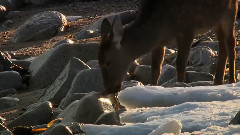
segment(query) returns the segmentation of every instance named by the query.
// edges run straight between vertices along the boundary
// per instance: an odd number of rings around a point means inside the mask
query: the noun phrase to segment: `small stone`
[[[166,64],[164,65],[163,65],[161,74],[160,78],[158,82],[159,85],[161,85],[168,81],[176,76],[176,68],[173,66]]]
[[[13,88],[17,89],[21,87],[22,82],[22,78],[18,72],[12,71],[6,71],[4,72],[0,72],[0,91],[3,90],[4,90],[8,89]]]
[[[101,124],[108,125],[121,125],[120,121],[120,117],[119,117],[118,113],[114,112],[110,112],[108,113],[104,113],[101,115],[100,115],[98,119],[94,124],[101,125]]]
[[[52,104],[49,102],[44,102],[36,107],[30,110],[29,110],[14,120],[10,122],[7,126],[10,129],[17,126],[34,126],[38,125],[45,124],[49,123],[52,119],[53,114],[52,109]]]
[[[5,109],[17,106],[18,102],[19,104],[19,99],[18,98],[8,97],[1,97],[0,100],[0,112]]]
[[[43,134],[50,135],[73,135],[72,131],[69,129],[70,128],[60,123],[59,124],[53,125],[44,132]]]
[[[240,123],[240,110],[230,122],[229,125],[239,125]]]
[[[151,79],[152,81],[151,76],[151,67],[149,66],[144,65],[140,65],[138,66],[137,66],[134,72],[134,75],[135,79],[141,82],[145,85],[147,84],[151,84]]]
[[[87,65],[92,68],[100,68],[99,63],[99,61],[97,60],[91,60],[85,63],[87,64]]]

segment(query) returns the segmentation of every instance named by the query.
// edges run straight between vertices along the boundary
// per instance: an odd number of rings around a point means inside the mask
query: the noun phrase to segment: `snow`
[[[81,127],[88,135],[156,135],[164,133],[180,133],[186,135],[191,133],[202,134],[211,134],[240,135],[240,125],[228,125],[228,124],[240,109],[240,83],[235,83],[235,84],[216,86],[193,87],[185,88],[167,88],[151,86],[139,86],[128,88],[119,93],[119,97],[120,103],[128,109],[120,115],[121,121],[125,125],[121,126],[97,125],[86,124]]]

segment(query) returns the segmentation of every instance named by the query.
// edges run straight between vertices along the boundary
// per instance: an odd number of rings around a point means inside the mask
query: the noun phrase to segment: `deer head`
[[[127,73],[128,68],[132,60],[127,56],[129,55],[125,53],[121,44],[121,42],[124,30],[120,19],[117,15],[114,19],[112,25],[109,21],[109,20],[105,18],[102,23],[101,30],[101,36],[102,40],[101,40],[98,59],[99,59],[99,64],[101,68],[104,86],[106,91],[104,92],[107,94],[112,94],[120,91],[121,89],[122,82]]]

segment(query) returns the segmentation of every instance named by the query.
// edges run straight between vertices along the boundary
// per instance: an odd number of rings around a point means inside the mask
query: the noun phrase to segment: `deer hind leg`
[[[152,70],[152,85],[158,85],[158,81],[160,77],[162,68],[162,64],[163,64],[165,52],[165,47],[163,46],[164,47],[159,47],[154,49],[152,52],[152,68],[151,66]]]
[[[229,64],[229,74],[230,78],[229,79],[229,83],[233,83],[236,82],[235,77],[235,66],[236,50],[235,52],[236,44],[235,33],[234,29],[235,29],[234,23],[227,25],[225,23],[225,27],[219,26],[216,31],[219,42],[219,53],[217,65],[215,77],[214,82],[215,85],[219,85],[223,84],[224,80],[225,70],[227,62],[227,58],[228,58]]]
[[[186,67],[188,61],[188,57],[190,50],[193,39],[193,34],[185,33],[180,34],[182,35],[177,36],[176,40],[178,45],[178,52],[176,62],[177,78],[178,82],[184,82],[185,73]]]

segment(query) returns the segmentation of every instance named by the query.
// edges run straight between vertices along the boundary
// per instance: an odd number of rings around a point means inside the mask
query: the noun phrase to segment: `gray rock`
[[[111,113],[104,113],[101,115],[99,117],[95,123],[93,124],[102,125],[100,124],[109,125],[121,125],[120,121],[120,117],[119,117],[118,113],[114,112],[109,112]]]
[[[93,91],[100,92],[104,91],[104,89],[102,77],[101,70],[99,69],[87,69],[79,72],[73,81],[72,85],[68,93],[68,94],[77,93],[88,93]]]
[[[82,16],[67,16],[66,18],[68,22],[76,21],[83,18]]]
[[[51,49],[38,57],[32,62],[29,68],[30,73],[31,71],[30,84],[30,89],[37,89],[46,87],[52,84],[60,74],[63,70],[69,61],[71,57],[76,57],[80,59],[85,62],[91,60],[97,59],[98,57],[98,44],[96,43],[88,43],[84,44],[62,44],[56,47]],[[48,78],[46,81],[46,76],[48,76]]]
[[[59,108],[53,108],[53,114],[52,118],[53,120],[57,119],[59,114],[63,112],[63,110]]]
[[[127,88],[130,87],[138,86],[142,86],[144,85],[140,82],[135,80],[131,80],[129,81],[123,81],[122,88],[122,90]]]
[[[189,83],[187,84],[193,87],[198,86],[213,86],[213,81],[200,81],[196,82]]]
[[[100,36],[101,27],[102,21],[106,18],[108,18],[111,23],[112,23],[114,18],[115,18],[115,16],[119,15],[121,19],[123,25],[130,23],[130,22],[135,20],[137,16],[137,13],[135,11],[131,10],[130,11],[126,11],[118,13],[117,13],[103,17],[99,19],[95,22],[92,24],[86,27],[78,33],[76,35],[76,39],[78,40],[90,38]]]
[[[207,47],[195,47],[191,49],[189,56],[189,64],[193,66],[200,66],[207,65],[211,63],[211,58],[215,56],[214,52],[209,48]]]
[[[137,66],[134,72],[134,75],[135,79],[141,82],[145,85],[146,84],[151,84],[151,79],[152,81],[151,76],[151,67],[149,66],[144,65],[140,65],[138,66]]]
[[[218,51],[218,47],[219,45],[218,41],[202,41],[198,43],[197,46],[198,47],[208,47],[215,51]]]
[[[173,66],[166,64],[164,65],[163,65],[161,74],[160,78],[158,82],[159,85],[161,85],[168,81],[176,76],[176,68]]]
[[[72,131],[66,126],[60,123],[59,124],[53,125],[49,128],[42,134],[46,135],[73,135]]]
[[[10,122],[7,126],[10,129],[17,126],[34,126],[44,124],[46,124],[50,122],[52,118],[53,113],[52,110],[52,106],[50,102],[44,102],[38,106],[26,112],[14,120]]]
[[[0,109],[1,107],[0,112],[5,109],[13,107],[18,105],[19,101],[19,99],[18,98],[8,97],[1,97],[0,100]]]
[[[213,81],[213,75],[208,73],[202,72],[188,71],[186,73],[186,78],[185,82],[188,83],[196,82],[201,81]]]
[[[61,40],[56,43],[53,47],[54,49],[57,45],[58,46],[62,44],[74,44],[76,42],[70,39],[64,39],[66,40]]]
[[[240,110],[230,122],[229,124],[232,125],[239,125],[240,123]]]
[[[72,122],[76,122],[88,124],[92,124],[95,123],[95,122],[102,113],[104,113],[102,106],[99,100],[100,96],[100,94],[96,92],[92,92],[88,94],[80,100],[77,100],[72,103],[64,109],[64,110],[59,116],[59,118],[63,118],[62,123]]]
[[[138,65],[139,67],[139,64],[136,59],[134,62],[130,64],[128,71],[129,75],[132,76],[133,76],[135,70]]]
[[[48,101],[50,101],[55,107],[55,105],[58,106],[63,98],[65,97],[69,90],[72,84],[72,82],[76,75],[82,70],[87,69],[91,69],[86,64],[79,59],[74,57],[72,58],[71,58],[69,62],[66,66],[62,72],[50,87],[47,88],[46,93],[42,96],[40,100],[41,102]]]
[[[87,94],[85,93],[73,93],[68,95],[63,99],[62,100],[59,105],[60,110],[61,109],[64,109],[73,102],[77,100],[79,100],[85,96]]]
[[[18,43],[27,41],[32,40],[41,40],[50,38],[54,36],[59,32],[64,30],[64,27],[67,23],[66,17],[62,14],[60,12],[54,11],[45,11],[43,12],[42,12],[33,16],[20,26],[12,36],[10,40],[13,43]]]
[[[4,97],[9,95],[14,94],[17,92],[16,89],[12,88],[4,90],[2,90],[0,92],[0,97]]]
[[[28,69],[32,61],[28,60],[29,59],[23,60],[21,60],[11,59],[12,63],[13,63],[23,68],[24,69]]]
[[[149,54],[145,55],[137,60],[140,66],[141,65],[149,65],[150,66],[152,62],[152,57],[151,53],[147,53]]]
[[[18,72],[12,71],[3,71],[5,72],[0,72],[0,91],[3,90],[4,90],[8,89],[13,88],[17,89],[21,87],[22,82],[22,78]]]
[[[100,68],[99,61],[97,60],[89,60],[91,61],[86,62],[87,65],[92,68]]]
[[[0,135],[13,135],[13,133],[11,131],[7,130],[2,130],[4,131],[0,131]]]

